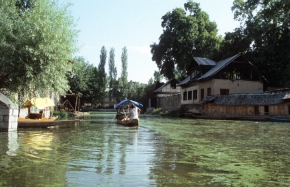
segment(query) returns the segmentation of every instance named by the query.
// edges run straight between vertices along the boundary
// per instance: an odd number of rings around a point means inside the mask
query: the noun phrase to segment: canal
[[[20,186],[61,187],[65,186],[80,187],[86,186],[93,187],[102,186],[106,187],[133,186],[168,186],[172,187],[189,186],[289,186],[290,182],[290,132],[290,123],[281,123],[246,121],[226,121],[180,118],[142,115],[139,127],[126,127],[115,124],[114,113],[100,113],[96,112],[74,124],[64,124],[58,127],[46,129],[20,129],[16,132],[0,132],[0,187],[13,187]]]

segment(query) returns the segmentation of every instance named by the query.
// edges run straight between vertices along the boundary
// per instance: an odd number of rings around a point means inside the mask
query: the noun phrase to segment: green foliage
[[[47,0],[29,1],[29,7],[18,6],[16,6],[16,2],[21,2],[13,0],[11,1],[2,1],[0,8],[1,15],[0,18],[0,66],[1,72],[0,85],[11,93],[10,98],[14,92],[23,98],[29,98],[34,95],[43,95],[49,92],[60,93],[65,93],[69,88],[66,76],[66,72],[68,68],[67,62],[72,56],[76,49],[75,47],[77,31],[74,28],[74,23],[72,17],[68,12],[69,5],[60,6],[54,1]],[[23,8],[19,14],[19,7]]]
[[[152,60],[156,62],[157,66],[160,70],[160,73],[164,75],[167,79],[176,78],[178,79],[177,75],[181,76],[185,76],[189,74],[191,69],[192,56],[205,56],[210,58],[218,51],[221,40],[221,36],[217,36],[217,27],[216,23],[210,21],[208,15],[199,8],[199,4],[192,1],[189,1],[183,5],[185,9],[177,8],[172,11],[165,14],[162,18],[162,22],[163,32],[159,39],[159,44],[155,43],[151,45]]]
[[[54,112],[54,116],[58,116],[57,120],[58,119],[67,119],[68,117],[68,112],[67,112],[63,110],[59,110],[61,111],[56,111]]]
[[[251,0],[245,1],[239,0],[235,0],[232,8],[236,20],[241,21],[241,27],[236,29],[235,33],[227,33],[221,49],[221,53],[225,54],[228,49],[228,54],[238,53],[236,52],[239,51],[245,53],[253,62],[269,81],[269,86],[277,86],[281,87],[285,86],[289,86],[290,73],[286,70],[290,63],[290,55],[289,51],[290,47],[290,23],[289,19],[290,9],[290,1],[286,0],[257,0],[253,1]]]
[[[93,65],[92,65],[85,61],[83,57],[75,57],[71,66],[72,66],[71,71],[68,71],[67,73],[67,77],[69,81],[70,89],[71,92],[76,94],[79,96],[83,96],[85,91],[89,90],[89,84],[90,80],[93,75],[93,69],[94,69]]]
[[[150,114],[152,115],[161,114],[162,112],[162,108],[157,108],[153,110]]]
[[[106,95],[107,83],[108,83],[107,76],[106,71],[105,73],[105,68],[107,55],[107,51],[104,46],[103,46],[101,50],[100,59],[100,61],[98,66],[99,67],[94,69],[94,76],[90,83],[91,83],[91,86],[89,87],[93,88],[93,92],[98,93],[93,99],[95,104],[100,103],[103,101]]]
[[[109,66],[109,74],[108,78],[109,84],[109,99],[111,102],[112,96],[116,96],[117,92],[118,92],[117,81],[117,70],[115,64],[115,49],[113,48],[112,47],[110,51]]]
[[[122,50],[121,63],[122,61],[122,70],[120,79],[118,81],[119,86],[118,86],[120,89],[120,95],[121,99],[120,100],[128,98],[128,91],[127,87],[128,79],[127,81],[128,74],[127,70],[128,62],[128,58],[127,49],[125,46]]]

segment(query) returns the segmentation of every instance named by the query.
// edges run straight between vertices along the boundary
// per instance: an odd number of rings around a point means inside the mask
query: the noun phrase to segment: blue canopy
[[[132,100],[124,100],[122,101],[114,107],[116,108],[114,109],[117,109],[124,105],[128,105],[133,104],[140,108],[144,106],[142,104]]]

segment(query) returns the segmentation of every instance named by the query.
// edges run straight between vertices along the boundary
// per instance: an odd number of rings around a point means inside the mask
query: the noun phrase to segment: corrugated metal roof
[[[260,93],[262,94],[234,94],[226,95],[208,96],[203,102],[204,104],[210,102],[211,102],[216,105],[258,105],[269,105],[280,104],[284,102],[283,98],[286,94],[287,93],[271,94],[266,94]]]
[[[208,78],[213,76],[214,75],[229,64],[234,60],[240,56],[240,54],[236,54],[238,55],[235,55],[226,59],[220,61],[215,65],[217,66],[215,66],[202,76],[196,80],[200,80]]]
[[[217,64],[216,62],[212,60],[207,58],[197,57],[193,57],[195,61],[196,61],[199,66],[201,65],[205,65],[214,66]]]
[[[177,85],[182,85],[188,83],[192,77],[193,78],[195,76],[195,72],[194,72],[191,74],[192,75],[187,77],[182,81]]]

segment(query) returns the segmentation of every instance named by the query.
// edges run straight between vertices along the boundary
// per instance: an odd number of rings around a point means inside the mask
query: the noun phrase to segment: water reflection
[[[198,120],[150,116],[142,115],[139,128],[133,128],[117,125],[114,120],[114,113],[96,113],[91,115],[89,120],[84,120],[75,124],[64,124],[58,127],[47,129],[21,129],[17,132],[9,134],[5,133],[0,135],[1,142],[0,147],[0,186],[174,186],[287,186],[290,181],[290,172],[288,168],[290,161],[290,136],[289,124],[263,123],[236,121],[218,121]]]
[[[8,151],[6,153],[10,156],[16,156],[17,154],[17,150],[19,147],[17,140],[18,137],[17,132],[18,131],[11,131],[13,132],[8,132]]]

